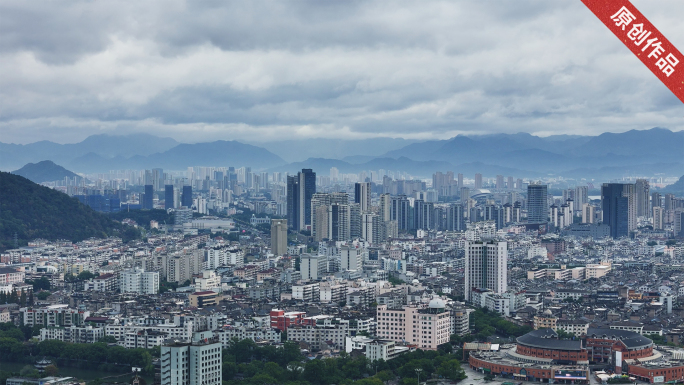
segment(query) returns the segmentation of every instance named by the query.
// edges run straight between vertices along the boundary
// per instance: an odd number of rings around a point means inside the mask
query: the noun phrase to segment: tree
[[[45,367],[45,374],[48,376],[56,376],[59,374],[59,370],[57,366],[53,364],[52,364]]]
[[[34,304],[34,300],[33,291],[31,291],[29,295],[28,302],[28,304],[29,306]]]
[[[77,278],[75,279],[83,281],[91,279],[95,277],[95,275],[89,271],[85,270],[78,274]]]
[[[40,377],[40,373],[34,367],[30,365],[25,365],[20,371],[20,375],[25,377],[38,378]]]
[[[465,372],[461,367],[460,362],[456,359],[444,361],[437,369],[437,374],[445,378],[455,381],[459,381],[466,378]]]
[[[104,336],[99,339],[98,342],[107,343],[116,343],[117,341],[116,337],[109,335],[108,336]]]
[[[22,290],[19,302],[20,306],[22,307],[26,306],[27,297],[26,292],[25,290]]]
[[[321,384],[325,383],[324,376],[325,378],[325,364],[322,360],[318,359],[314,359],[306,363],[306,365],[303,374],[303,378],[308,381],[315,384]]]
[[[51,292],[47,291],[41,291],[36,295],[39,300],[46,300],[51,294]]]

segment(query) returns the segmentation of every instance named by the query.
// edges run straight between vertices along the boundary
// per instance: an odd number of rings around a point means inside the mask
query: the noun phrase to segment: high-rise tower
[[[528,212],[527,219],[528,223],[547,223],[548,219],[549,209],[547,195],[547,185],[537,184],[528,184]]]
[[[602,184],[601,195],[602,203],[603,223],[609,225],[611,237],[616,238],[625,236],[629,236],[630,232],[636,229],[637,221],[635,184],[609,183]]]

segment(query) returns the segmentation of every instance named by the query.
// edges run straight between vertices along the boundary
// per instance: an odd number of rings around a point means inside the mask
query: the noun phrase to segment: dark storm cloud
[[[71,143],[93,133],[124,133],[142,131],[188,141],[223,139],[265,140],[316,137],[355,138],[386,136],[424,139],[449,137],[461,133],[517,132],[524,131],[546,135],[566,133],[592,134],[656,126],[683,129],[681,103],[578,1],[500,1],[478,2],[345,2],[171,1],[149,2],[0,2],[0,104],[0,140],[27,143],[41,138]],[[635,3],[680,49],[684,44],[684,27],[680,22],[684,4],[674,0]]]

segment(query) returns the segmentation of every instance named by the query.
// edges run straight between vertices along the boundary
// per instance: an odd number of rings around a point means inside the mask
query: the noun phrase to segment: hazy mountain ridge
[[[180,144],[169,138],[159,138],[146,134],[123,136],[94,135],[79,143],[64,145],[43,141],[27,145],[0,144],[0,169],[17,169],[27,163],[49,159],[77,172],[105,172],[112,169],[138,169],[159,167],[172,170],[183,170],[190,166],[250,166],[255,170],[292,171],[311,167],[325,173],[331,167],[338,167],[342,173],[381,168],[404,171],[420,176],[428,176],[437,171],[450,171],[468,173],[466,165],[481,165],[487,169],[475,170],[486,176],[501,174],[521,176],[546,175],[575,175],[581,171],[589,173],[586,177],[621,177],[640,169],[647,173],[664,172],[657,167],[666,167],[668,174],[680,167],[684,170],[684,131],[674,132],[660,127],[647,130],[633,130],[622,133],[606,133],[596,136],[558,135],[546,137],[538,137],[528,133],[457,136],[449,139],[418,142],[402,139],[376,138],[361,140],[314,139],[298,141],[265,142],[258,146],[237,141],[219,141],[191,144]],[[304,160],[288,164],[278,153],[288,158],[296,157]],[[377,154],[388,148],[395,148],[382,154]]]
[[[61,180],[67,177],[71,178],[78,177],[78,175],[51,161],[47,160],[36,163],[28,163],[21,168],[12,172],[12,174],[21,176],[35,183],[40,183]]]
[[[591,169],[603,175],[599,170],[639,168],[648,169],[659,163],[678,163],[684,165],[684,131],[675,132],[660,128],[654,128],[649,130],[633,130],[622,133],[605,133],[595,137],[555,137],[539,138],[526,133],[510,134],[499,134],[469,137],[460,135],[448,140],[431,141],[413,144],[387,153],[382,156],[395,158],[406,156],[419,161],[435,160],[449,162],[453,164],[468,162],[482,162],[494,165],[515,167],[545,173],[561,174],[570,170]]]

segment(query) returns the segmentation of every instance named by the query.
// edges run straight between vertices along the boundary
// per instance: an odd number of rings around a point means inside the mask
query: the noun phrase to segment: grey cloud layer
[[[0,2],[0,110],[0,141],[25,143],[45,139],[71,143],[93,133],[125,133],[143,131],[189,141],[224,139],[264,140],[315,137],[356,138],[383,136],[414,138],[445,138],[461,133],[514,132],[523,131],[541,134],[577,133],[586,134],[661,126],[683,129],[681,103],[577,0],[560,1],[414,2],[181,2]],[[677,1],[641,1],[634,3],[681,49],[684,45],[684,5]]]

